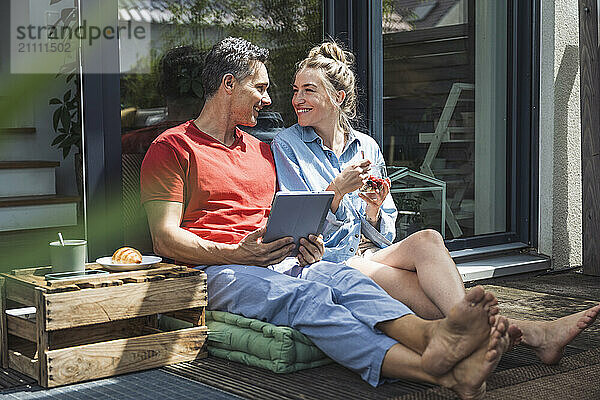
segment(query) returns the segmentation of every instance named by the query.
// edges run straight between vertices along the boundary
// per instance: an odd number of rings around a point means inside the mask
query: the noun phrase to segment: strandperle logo
[[[86,73],[120,73],[118,61],[104,62],[111,57],[111,50],[116,48],[115,43],[105,47],[104,42],[117,41],[120,49],[126,49],[127,65],[134,66],[138,73],[149,72],[148,56],[150,52],[150,24],[146,22],[129,21],[103,25],[91,23],[90,19],[96,21],[93,10],[89,20],[81,17],[74,0],[11,0],[10,61],[12,74],[33,74],[37,73],[50,74],[60,73],[66,70],[65,66],[81,64]],[[95,14],[101,15],[99,11]]]
[[[142,26],[133,27],[131,21],[127,21],[125,25],[119,26],[116,28],[111,26],[101,27],[90,25],[90,27],[85,19],[82,24],[76,27],[51,25],[43,26],[36,26],[32,25],[16,27],[17,34],[16,36],[17,40],[26,41],[45,41],[58,40],[60,41],[76,39],[86,41],[91,46],[93,41],[101,38],[108,39],[119,39],[122,37],[130,40],[134,38],[140,40],[146,39],[146,28]]]

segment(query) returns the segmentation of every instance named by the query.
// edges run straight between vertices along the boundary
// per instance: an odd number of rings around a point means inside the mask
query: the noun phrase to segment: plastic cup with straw
[[[60,232],[58,234],[58,241],[50,242],[50,256],[53,273],[66,272],[79,272],[85,270],[86,250],[86,240],[65,240]]]
[[[58,232],[58,235],[61,246],[65,246],[65,243],[61,232]]]

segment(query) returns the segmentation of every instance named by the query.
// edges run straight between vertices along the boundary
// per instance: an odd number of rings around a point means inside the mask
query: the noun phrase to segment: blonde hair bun
[[[356,84],[356,77],[351,67],[354,62],[354,55],[348,51],[343,50],[342,46],[332,41],[327,41],[320,45],[313,47],[309,52],[308,57],[298,63],[296,74],[301,70],[305,68],[312,68],[318,70],[322,73],[324,87],[331,102],[338,110],[338,125],[346,132],[350,131],[351,127],[351,121],[356,118],[356,105],[357,101]],[[336,96],[339,91],[345,91],[345,96],[341,104],[336,104]]]
[[[350,67],[354,64],[354,58],[353,54],[347,51],[343,50],[341,46],[335,42],[325,42],[320,45],[312,48],[309,53],[308,58],[315,58],[319,56],[322,56],[326,58],[329,58],[342,63]]]
[[[116,250],[112,257],[112,262],[116,264],[138,264],[142,262],[142,257],[141,253],[137,250],[133,248],[129,247],[123,247],[117,250]]]

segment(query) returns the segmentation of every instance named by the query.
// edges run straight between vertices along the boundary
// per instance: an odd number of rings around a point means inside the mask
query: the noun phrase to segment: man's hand
[[[292,237],[283,238],[267,243],[262,243],[262,239],[267,227],[262,227],[250,233],[236,245],[235,251],[235,259],[238,264],[248,265],[267,266],[278,263],[290,255],[295,246]]]
[[[306,237],[300,239],[300,243],[299,252],[297,257],[301,266],[308,265],[317,262],[321,260],[323,256],[325,247],[322,235],[317,236],[310,234],[307,241]]]

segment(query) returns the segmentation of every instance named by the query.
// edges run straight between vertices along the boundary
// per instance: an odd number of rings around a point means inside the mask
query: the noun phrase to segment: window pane
[[[244,37],[257,45],[271,49],[268,67],[271,84],[269,91],[273,104],[267,109],[261,110],[257,127],[242,129],[269,143],[277,131],[296,122],[295,114],[291,105],[291,84],[296,62],[304,57],[313,44],[323,41],[322,0],[236,0],[214,1],[176,0],[165,1],[119,0],[119,24],[123,30],[120,37],[122,150],[123,172],[123,206],[126,243],[149,252],[149,236],[140,237],[140,232],[146,229],[145,218],[139,204],[139,168],[145,152],[153,139],[166,129],[197,117],[202,106],[201,63],[202,55],[220,40],[228,36]],[[179,49],[179,54],[171,53],[172,58],[187,58],[190,63],[175,63],[175,67],[160,68],[162,59],[168,51],[177,46],[194,46]],[[139,36],[132,39],[127,33],[137,31]]]
[[[507,3],[490,0],[383,0],[384,86],[384,154],[389,165],[409,168],[445,181],[447,186],[446,238],[466,237],[495,232],[504,232],[507,228],[507,127],[506,123],[507,53]],[[442,217],[440,195],[421,192],[396,197],[399,208],[418,213],[421,227],[430,227],[439,230]],[[407,230],[405,224],[398,229]]]

